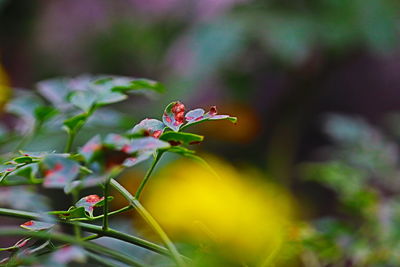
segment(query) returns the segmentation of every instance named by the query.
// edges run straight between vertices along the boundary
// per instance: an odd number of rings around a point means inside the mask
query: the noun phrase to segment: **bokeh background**
[[[309,266],[322,266],[334,262],[343,266],[388,266],[400,261],[391,251],[400,247],[396,232],[399,185],[398,155],[400,96],[400,55],[399,36],[400,2],[396,0],[211,0],[115,0],[45,1],[1,0],[0,5],[0,77],[2,97],[7,98],[7,87],[33,89],[38,81],[61,76],[75,76],[87,73],[113,74],[154,79],[166,84],[167,92],[151,99],[136,96],[114,108],[124,116],[117,129],[128,129],[145,117],[160,117],[164,106],[173,100],[180,100],[191,108],[217,105],[221,114],[230,114],[239,117],[238,125],[222,122],[199,127],[197,131],[208,138],[196,150],[219,157],[241,169],[253,169],[266,181],[278,184],[287,190],[296,204],[297,219],[309,223],[321,232],[315,254],[306,253],[297,261]],[[60,133],[53,136],[55,145],[66,136]],[[3,115],[3,120],[10,124],[9,115]],[[131,175],[140,176],[142,171],[138,170]]]

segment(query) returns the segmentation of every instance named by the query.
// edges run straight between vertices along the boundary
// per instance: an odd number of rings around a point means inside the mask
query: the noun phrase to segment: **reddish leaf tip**
[[[28,221],[26,222],[20,226],[30,227],[28,226],[32,226],[36,223],[33,221]]]
[[[212,106],[210,109],[209,114],[211,116],[213,116],[217,114],[217,110],[216,106]]]
[[[104,197],[100,197],[97,195],[89,195],[85,197],[85,201],[88,203],[96,203],[104,199]]]

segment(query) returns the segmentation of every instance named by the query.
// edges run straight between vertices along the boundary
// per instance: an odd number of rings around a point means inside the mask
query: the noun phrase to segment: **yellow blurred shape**
[[[212,168],[218,173],[219,177],[200,165],[192,161],[182,160],[168,166],[157,175],[146,193],[145,204],[150,211],[174,239],[210,247],[219,254],[237,261],[260,262],[277,251],[282,244],[290,217],[289,198],[282,190],[275,186],[263,183],[252,175],[241,173],[225,162],[212,158]]]
[[[0,111],[2,110],[4,105],[9,98],[10,94],[9,82],[6,74],[2,66],[0,64]]]

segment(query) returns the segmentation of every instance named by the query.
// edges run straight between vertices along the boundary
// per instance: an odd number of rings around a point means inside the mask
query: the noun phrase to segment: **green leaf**
[[[141,151],[132,156],[125,159],[122,165],[126,167],[131,167],[140,163],[141,162],[146,160],[152,156],[154,152],[152,151]]]
[[[42,81],[37,84],[38,92],[55,106],[61,108],[67,103],[66,99],[68,94],[70,90],[70,86],[69,83],[71,79],[67,78],[53,78],[55,79],[50,79]]]
[[[24,119],[34,119],[35,109],[41,106],[43,101],[41,99],[34,95],[26,92],[20,92],[21,94],[17,96],[8,103],[6,108],[8,112],[12,113]]]
[[[170,144],[161,140],[151,137],[142,137],[144,138],[133,139],[129,146],[125,146],[123,151],[126,153],[131,154],[131,156],[125,159],[122,165],[126,167],[131,167],[149,158],[158,150],[169,148]]]
[[[97,98],[96,100],[96,95],[89,91],[75,91],[70,94],[68,98],[69,102],[73,104],[75,106],[80,108],[84,111],[86,112],[90,112],[95,104],[96,104]]]
[[[79,114],[72,117],[66,120],[65,120],[63,124],[70,133],[75,133],[86,123],[88,116],[86,113],[82,113],[84,114]]]
[[[85,158],[86,162],[87,162],[91,161],[95,153],[101,151],[102,147],[103,147],[101,137],[98,135],[96,135],[85,144],[80,150],[81,155]]]
[[[37,221],[31,220],[32,221],[24,222],[26,223],[19,225],[23,228],[32,231],[39,231],[51,229],[55,224],[46,222]]]
[[[100,197],[97,195],[89,195],[80,199],[75,205],[77,207],[84,207],[85,211],[89,214],[90,217],[93,217],[93,212],[95,207],[99,207],[103,206],[105,201],[104,197]],[[113,198],[114,197],[110,196],[107,198],[108,202],[109,202],[113,200]]]
[[[197,124],[205,121],[214,120],[228,120],[232,122],[232,123],[236,123],[237,122],[237,118],[236,117],[232,117],[228,115],[221,115],[217,114],[217,110],[215,106],[211,107],[209,112],[205,113],[206,112],[202,109],[198,108],[199,109],[192,110],[186,113],[185,117],[186,123],[185,125],[180,128],[183,129],[191,125]]]
[[[24,177],[30,180],[31,181],[36,180],[38,179],[37,175],[39,171],[39,163],[30,163],[32,164],[27,164],[17,169],[12,175]]]
[[[143,119],[139,124],[135,125],[131,132],[130,132],[132,137],[143,136],[151,136],[157,138],[162,134],[165,127],[164,123],[158,120],[154,119]]]
[[[105,138],[103,142],[103,145],[107,146],[109,148],[116,150],[122,150],[124,147],[129,145],[130,141],[130,140],[123,136],[118,134],[108,134]]]
[[[171,103],[165,108],[164,113],[162,118],[165,125],[174,131],[179,131],[179,128],[183,125],[184,121],[184,115],[183,117],[184,109],[185,109],[183,104],[178,101],[175,101]]]
[[[43,159],[42,164],[42,168],[45,174],[43,186],[49,188],[64,188],[67,184],[72,182],[76,178],[79,173],[80,169],[80,165],[76,162],[70,159],[61,156],[55,155],[49,155]]]
[[[44,122],[50,119],[56,115],[58,114],[58,110],[50,106],[37,106],[34,111],[34,115],[37,121],[42,122]]]
[[[147,79],[136,79],[130,81],[125,84],[127,85],[121,85],[115,84],[117,85],[112,88],[112,91],[123,92],[127,92],[135,90],[152,90],[160,93],[165,91],[165,87],[160,83],[159,82]]]
[[[115,103],[120,102],[128,98],[127,97],[127,96],[123,94],[112,92],[101,92],[103,93],[99,94],[96,100],[96,105],[98,106],[102,106]]]
[[[52,211],[48,213],[51,215],[55,215],[59,217],[61,219],[66,219],[85,218],[90,218],[85,211],[85,208],[83,207],[71,207],[67,210],[69,211]]]
[[[16,170],[16,167],[14,166],[9,165],[7,166],[8,165],[3,165],[2,167],[2,171],[0,173],[0,182],[1,182]]]
[[[125,147],[125,148],[124,152],[128,153],[143,152],[155,152],[159,149],[164,149],[170,147],[170,144],[168,143],[152,137],[142,137],[144,138],[133,139],[129,145]]]
[[[32,163],[33,160],[32,157],[28,156],[22,156],[20,157],[14,158],[13,161],[18,164],[31,163]]]
[[[104,183],[108,178],[110,176],[107,174],[101,175],[95,174],[91,174],[93,175],[83,177],[79,180],[75,180],[70,183],[67,184],[64,188],[64,192],[67,194],[71,193],[73,190],[78,189],[80,190],[84,188],[94,187]]]
[[[190,133],[179,132],[175,132],[169,131],[170,132],[165,132],[162,136],[161,134],[160,140],[166,141],[170,143],[173,146],[182,145],[188,145],[197,144],[203,141],[204,137],[202,136]]]
[[[174,153],[178,154],[182,156],[186,156],[188,157],[192,155],[195,155],[196,153],[195,151],[188,149],[184,147],[178,146],[172,146],[162,151]]]

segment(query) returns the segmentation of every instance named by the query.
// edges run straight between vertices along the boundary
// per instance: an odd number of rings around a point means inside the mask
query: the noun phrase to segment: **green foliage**
[[[330,149],[333,160],[322,163],[311,163],[303,164],[300,168],[303,178],[317,182],[332,190],[337,196],[338,205],[337,210],[333,211],[334,217],[320,219],[314,223],[316,231],[304,241],[310,251],[318,261],[327,264],[336,264],[340,262],[351,262],[356,266],[396,266],[400,264],[400,260],[397,256],[397,249],[400,245],[398,237],[400,224],[398,209],[399,205],[397,176],[399,172],[397,164],[398,151],[397,145],[381,132],[361,119],[336,116],[330,116],[325,127],[335,145]]]
[[[46,101],[36,94],[24,92],[9,103],[7,111],[14,114],[22,121],[31,120],[26,135],[31,138],[23,138],[23,142],[19,143],[13,152],[9,152],[3,157],[5,161],[0,170],[0,204],[19,209],[21,204],[26,203],[25,208],[41,213],[34,213],[1,208],[0,214],[30,219],[20,226],[29,232],[13,230],[15,233],[29,236],[11,246],[0,249],[12,253],[0,263],[14,266],[23,265],[34,265],[40,263],[44,266],[64,266],[73,262],[84,262],[89,256],[105,265],[120,266],[120,263],[127,263],[131,266],[144,266],[141,262],[112,248],[104,249],[87,241],[105,235],[167,255],[179,266],[186,266],[186,259],[177,250],[164,231],[139,202],[139,197],[157,163],[163,154],[169,152],[192,158],[205,164],[194,152],[184,147],[203,141],[203,136],[181,131],[183,128],[192,124],[195,118],[197,123],[209,120],[227,119],[236,122],[236,118],[225,115],[217,115],[214,107],[207,113],[202,112],[198,118],[186,117],[194,112],[189,112],[185,115],[185,106],[179,102],[174,102],[167,107],[163,115],[164,123],[155,119],[145,119],[124,134],[110,133],[104,136],[99,134],[93,136],[82,147],[75,149],[73,144],[75,139],[94,116],[99,108],[128,99],[128,92],[162,92],[165,88],[157,82],[145,79],[133,79],[125,77],[112,77],[83,76],[71,79],[66,78],[50,80],[39,83],[39,92],[50,105],[42,105]],[[135,208],[161,238],[165,248],[127,233],[117,232],[109,227],[109,216],[127,211]],[[71,194],[74,200],[67,210],[51,211],[43,205],[38,193],[14,189],[18,185],[38,185],[44,188],[63,189],[65,194]],[[34,141],[32,137],[57,128],[65,128],[67,135],[64,153],[53,151],[27,152],[20,150]],[[134,197],[114,179],[126,169],[152,158],[153,162]],[[108,194],[111,185],[126,198],[129,205],[114,211],[109,211],[109,203],[114,197]],[[94,194],[79,198],[82,189],[97,188],[103,191],[103,197]],[[75,237],[61,234],[59,224],[73,225]],[[83,224],[78,221],[92,221],[103,219],[102,228],[92,224]],[[82,229],[94,232],[94,236],[82,237]],[[110,263],[104,257],[111,255],[118,264]],[[60,244],[53,244],[54,239],[60,241]],[[100,214],[95,216],[96,207]],[[33,240],[33,245],[26,245]]]

